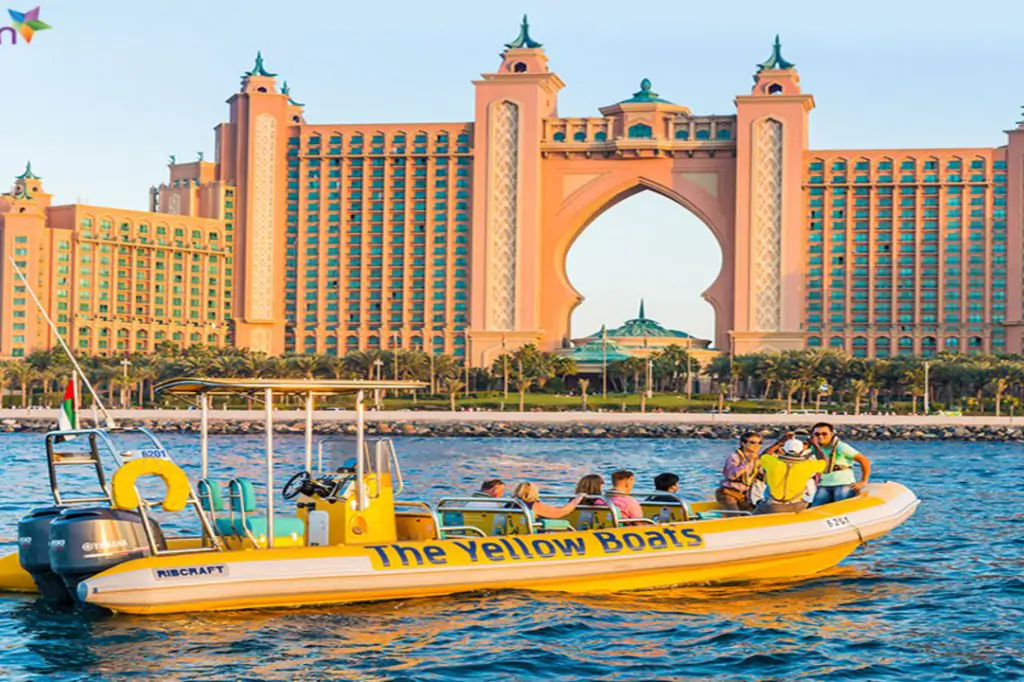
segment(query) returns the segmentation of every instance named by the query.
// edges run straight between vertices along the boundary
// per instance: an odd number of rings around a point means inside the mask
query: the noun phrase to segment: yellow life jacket
[[[765,479],[772,499],[779,502],[792,502],[798,500],[803,496],[808,482],[815,474],[822,473],[827,465],[824,460],[783,457],[772,455],[763,455],[760,461],[765,474]]]

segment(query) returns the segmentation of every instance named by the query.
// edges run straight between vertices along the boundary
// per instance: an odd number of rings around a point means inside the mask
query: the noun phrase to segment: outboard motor
[[[77,597],[77,587],[81,581],[126,561],[151,555],[140,513],[135,511],[115,509],[105,507],[68,508],[50,524],[49,555],[52,571],[60,576],[70,595]],[[158,549],[166,549],[166,543],[162,532],[155,521],[150,520],[150,530]]]
[[[30,574],[43,600],[51,605],[67,605],[72,603],[72,598],[63,581],[51,568],[49,549],[50,529],[51,521],[59,517],[65,506],[50,506],[36,509],[19,521],[19,558],[22,568]]]

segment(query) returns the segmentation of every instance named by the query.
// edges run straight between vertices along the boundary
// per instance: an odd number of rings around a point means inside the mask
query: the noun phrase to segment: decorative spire
[[[758,72],[765,70],[787,70],[795,68],[795,64],[784,59],[781,53],[781,44],[779,35],[777,33],[773,46],[772,54],[768,60],[758,65]]]
[[[645,313],[644,298],[640,298],[640,303],[638,319],[645,320]]]
[[[14,199],[23,199],[27,200],[32,198],[27,185],[24,183],[20,183],[16,188],[14,194]]]
[[[291,105],[300,107],[304,107],[305,105],[301,103],[296,102],[291,96],[290,89],[287,82],[288,81],[284,81],[281,90],[281,94],[288,96],[288,100]]]
[[[252,76],[275,77],[277,74],[267,72],[263,64],[263,59],[260,51],[258,51],[256,56],[254,65],[252,69],[244,74],[247,77]]]
[[[203,162],[204,160],[204,152],[202,151],[198,151],[197,154],[197,161],[199,162]]]
[[[1017,122],[1020,127],[1024,129],[1024,105],[1021,106],[1022,112],[1022,118],[1021,120]]]
[[[37,180],[42,179],[36,175],[32,172],[31,163],[29,160],[26,164],[25,171],[20,175],[15,178],[21,180],[25,180],[32,179]]]
[[[529,34],[529,27],[527,15],[524,14],[522,20],[519,34],[515,40],[504,46],[510,49],[518,49],[525,48],[530,49],[542,47],[542,44],[532,39]]]
[[[660,98],[657,93],[652,91],[652,85],[650,79],[644,78],[640,84],[640,91],[633,93],[632,97],[619,103],[672,103]]]

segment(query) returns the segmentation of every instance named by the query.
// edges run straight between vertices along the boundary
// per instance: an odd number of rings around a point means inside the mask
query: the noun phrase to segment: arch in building
[[[672,163],[645,164],[639,168],[612,162],[597,162],[597,168],[608,172],[599,174],[567,194],[560,201],[547,203],[541,213],[546,217],[542,257],[539,261],[542,288],[540,326],[550,337],[569,338],[571,316],[584,298],[569,280],[567,270],[568,255],[574,243],[595,220],[610,208],[643,191],[653,191],[673,201],[699,218],[715,237],[722,254],[722,268],[714,281],[701,295],[713,308],[715,320],[715,343],[721,349],[729,346],[728,332],[733,326],[732,294],[734,286],[734,254],[732,209],[733,177],[725,163],[706,163],[693,173],[673,172]],[[568,175],[563,180],[569,190],[573,186]]]

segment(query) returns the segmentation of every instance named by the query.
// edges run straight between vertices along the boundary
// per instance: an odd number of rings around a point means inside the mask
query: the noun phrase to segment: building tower
[[[541,144],[544,118],[557,116],[557,95],[565,83],[548,69],[548,59],[540,43],[531,38],[525,14],[517,38],[506,45],[498,70],[475,81],[475,156],[472,237],[472,271],[470,352],[473,364],[484,364],[504,347],[508,349],[539,340],[540,333],[536,263],[539,257],[541,198]]]
[[[803,324],[805,231],[803,213],[804,202],[802,190],[803,157],[808,145],[808,114],[814,106],[813,96],[801,93],[796,65],[782,57],[780,40],[776,35],[771,57],[758,66],[751,95],[737,96],[736,208],[736,314],[732,336],[732,350],[736,353],[803,348],[804,344]]]
[[[1015,129],[1007,131],[1008,140],[1006,161],[1007,177],[1007,187],[1012,188],[1007,197],[1007,286],[1006,350],[1011,353],[1024,353],[1024,261],[1024,194],[1022,190],[1024,186],[1024,110],[1021,119]]]
[[[283,294],[280,283],[284,281],[284,231],[286,204],[284,168],[290,127],[302,124],[301,109],[291,101],[287,93],[278,91],[274,74],[267,71],[258,51],[253,68],[243,74],[240,91],[229,99],[230,121],[217,127],[218,181],[237,187],[236,224],[238,237],[236,275],[237,307],[235,317],[236,345],[275,354],[284,352],[285,319]]]

